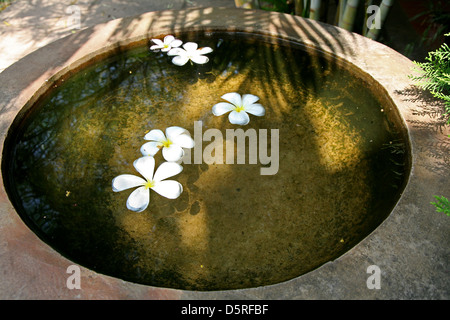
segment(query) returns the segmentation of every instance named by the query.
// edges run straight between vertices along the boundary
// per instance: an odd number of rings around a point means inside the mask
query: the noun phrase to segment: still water
[[[194,290],[214,290],[244,288],[278,283],[298,276],[342,255],[375,229],[389,214],[399,197],[408,175],[408,149],[400,124],[390,117],[391,107],[383,104],[368,82],[333,59],[308,51],[296,44],[240,34],[199,34],[179,34],[177,38],[213,48],[208,64],[176,66],[165,53],[149,51],[148,46],[123,52],[80,71],[60,84],[20,119],[5,155],[9,170],[5,173],[8,193],[22,219],[47,243],[74,262],[104,274],[147,285]],[[112,191],[111,182],[114,177],[126,173],[138,175],[131,164],[139,157],[144,135],[152,129],[162,129],[175,125],[186,128],[193,136],[195,121],[202,121],[203,131],[215,127],[225,134],[226,129],[277,129],[279,133],[279,169],[275,175],[260,175],[261,164],[183,164],[183,172],[173,178],[183,185],[184,191],[178,199],[171,200],[152,192],[149,208],[139,213],[128,210],[125,204],[132,189],[118,193]],[[230,124],[226,116],[215,117],[210,110],[228,91],[258,96],[267,113],[261,117],[250,116],[250,123],[243,127]],[[157,165],[163,161],[160,151],[155,157]],[[210,143],[203,141],[203,149]]]

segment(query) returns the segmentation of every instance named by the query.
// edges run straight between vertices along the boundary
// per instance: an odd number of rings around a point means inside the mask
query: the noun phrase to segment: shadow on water
[[[199,290],[233,289],[272,284],[296,277],[340,256],[377,227],[387,216],[398,198],[408,173],[405,167],[407,152],[398,125],[387,120],[379,101],[370,94],[370,86],[346,71],[335,61],[292,42],[258,35],[248,38],[246,32],[222,33],[206,32],[175,34],[185,41],[197,41],[203,46],[211,46],[214,50],[207,65],[174,66],[165,54],[150,52],[145,48],[117,55],[102,63],[81,71],[42,99],[27,117],[16,120],[16,134],[9,137],[3,162],[6,188],[17,210],[30,227],[49,244],[72,260],[96,271],[131,281],[157,286]],[[219,128],[225,138],[227,129],[237,129],[223,117],[213,117],[210,111],[224,93],[233,92],[256,94],[266,109],[265,117],[252,117],[248,128],[279,130],[279,169],[276,175],[261,176],[259,164],[185,164],[183,172],[175,178],[184,186],[184,192],[178,199],[169,201],[152,192],[149,209],[140,214],[126,210],[125,203],[130,192],[112,193],[110,180],[122,173],[138,174],[131,165],[139,156],[144,134],[152,129],[179,125],[194,133],[194,121],[202,120],[204,129]],[[320,28],[306,21],[297,25],[302,32],[322,38],[326,46],[338,51],[345,50],[335,29]],[[159,18],[189,26],[191,21],[162,12]],[[280,19],[280,30],[293,21],[283,15]],[[124,19],[116,31],[134,27]],[[252,14],[245,14],[245,24],[252,26]],[[163,161],[160,152],[156,157],[157,164]]]

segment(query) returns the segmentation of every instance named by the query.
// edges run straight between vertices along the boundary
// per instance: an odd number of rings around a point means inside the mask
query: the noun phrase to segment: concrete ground
[[[235,7],[234,0],[136,0],[132,1],[114,0],[66,0],[62,1],[50,0],[16,0],[0,13],[0,72],[16,61],[33,51],[51,42],[84,28],[118,18],[137,15],[145,12],[172,9],[182,9],[196,7]],[[80,9],[80,25],[77,24],[77,15],[76,8]],[[71,7],[73,5],[78,7]]]
[[[308,275],[297,281],[292,281],[283,286],[284,292],[280,292],[279,286],[239,292],[236,296],[224,291],[212,296],[215,299],[239,298],[308,299],[350,298],[387,299],[448,299],[450,295],[448,288],[448,220],[446,216],[436,213],[430,203],[432,194],[439,192],[448,192],[449,188],[444,179],[449,167],[448,155],[440,154],[438,150],[448,150],[448,142],[444,140],[447,133],[438,132],[438,127],[428,126],[428,119],[420,118],[420,114],[416,112],[409,123],[425,142],[421,144],[419,160],[428,164],[434,161],[434,166],[430,168],[423,164],[416,167],[413,177],[420,176],[432,181],[440,176],[439,181],[426,190],[414,190],[404,201],[408,201],[400,213],[393,215],[388,223],[384,224],[373,237],[351,255],[358,257],[358,262],[376,263],[383,261],[383,276],[387,276],[382,290],[367,292],[365,287],[360,291],[346,291],[346,283],[353,284],[356,275],[348,274],[346,278],[333,278],[333,274],[352,269],[349,258],[342,259],[341,263],[327,265],[319,271],[328,275],[326,282]],[[16,0],[12,5],[0,12],[0,73],[28,54],[60,38],[79,32],[78,26],[82,29],[117,18],[136,15],[150,11],[199,7],[235,7],[234,0],[157,0],[153,1],[93,0],[73,0],[69,1],[41,0]],[[418,36],[407,23],[407,15],[398,6],[392,11],[403,19],[392,19],[388,22],[387,31],[396,30],[385,39],[391,41],[392,47],[400,52],[410,43],[417,43]],[[0,298],[13,299],[30,297],[25,284],[15,283],[20,278],[4,280],[0,276],[0,282],[7,282],[4,288],[20,288],[15,292],[0,289]],[[200,292],[192,292],[179,295],[171,291],[161,293],[158,291],[154,298],[200,299],[212,297]],[[75,4],[80,10],[80,26],[68,8]],[[7,248],[23,248],[24,239],[18,239]],[[420,58],[423,50],[414,50],[409,57]],[[12,269],[17,268],[22,271],[23,265],[19,263],[12,263]],[[362,269],[362,277],[357,278],[365,284],[366,272]],[[413,92],[409,98],[406,91],[406,95],[397,99],[414,99]],[[0,249],[0,259],[6,256]],[[38,288],[42,293],[45,297],[45,290]],[[433,172],[436,167],[442,171]],[[360,292],[367,294],[363,298]],[[371,64],[371,60],[363,63]],[[5,272],[1,276],[8,276]]]
[[[50,0],[14,0],[7,8],[0,12],[0,72],[24,56],[49,43],[84,28],[118,18],[137,15],[145,12],[169,9],[181,9],[199,7],[235,7],[235,0],[136,0],[132,1],[116,0],[66,0],[62,1]],[[410,19],[412,14],[407,10],[408,1],[396,1],[385,24],[385,28],[380,41],[413,60],[422,60],[428,50],[419,44],[420,36],[416,27],[420,22],[411,23]],[[74,9],[79,9],[79,25],[77,19],[77,13]]]

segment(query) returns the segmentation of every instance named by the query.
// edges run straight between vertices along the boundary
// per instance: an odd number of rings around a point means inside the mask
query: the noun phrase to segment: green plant
[[[428,56],[425,58],[425,62],[420,62],[414,61],[414,64],[419,68],[420,74],[412,76],[410,77],[422,88],[429,91],[435,97],[443,100],[445,109],[444,116],[449,116],[450,112],[450,46],[445,43],[435,51],[429,52]],[[446,36],[450,36],[450,32],[444,35]],[[446,123],[450,123],[450,119],[448,119]]]
[[[434,197],[436,200],[436,202],[431,202],[431,204],[435,206],[437,212],[442,212],[446,214],[448,216],[450,216],[450,202],[447,198],[443,196],[439,197],[440,196],[434,196]]]
[[[420,75],[410,77],[416,81],[419,86],[427,90],[435,97],[443,100],[445,111],[443,116],[448,117],[447,123],[450,124],[450,47],[445,43],[435,51],[429,53],[424,62],[418,62],[414,61],[415,65],[422,71]],[[438,201],[430,203],[436,207],[437,212],[443,212],[450,217],[450,203],[448,199],[443,196],[433,196]],[[444,35],[446,36],[450,36],[450,32]]]

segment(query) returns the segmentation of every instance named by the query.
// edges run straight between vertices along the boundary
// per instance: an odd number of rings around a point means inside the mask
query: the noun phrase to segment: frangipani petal
[[[170,199],[175,199],[179,197],[183,190],[183,189],[182,185],[178,182],[173,180],[166,180],[164,181],[156,182],[154,187],[152,187],[152,191],[153,190],[162,196],[163,196]]]
[[[184,150],[179,146],[175,144],[173,144],[168,147],[164,147],[162,151],[162,154],[165,160],[168,161],[172,161],[174,162],[180,160],[184,155]]]
[[[175,37],[172,35],[168,35],[164,37],[164,41],[163,41],[165,45],[171,44],[171,42],[175,40]]]
[[[172,59],[172,63],[176,65],[181,66],[185,65],[189,60],[189,58],[185,55],[177,55]]]
[[[148,180],[152,180],[155,167],[155,159],[151,156],[144,156],[135,160],[133,164],[135,168],[144,178]]]
[[[152,42],[159,47],[163,47],[164,44],[162,40],[158,39],[152,39]]]
[[[264,107],[260,103],[256,103],[260,98],[256,96],[251,94],[244,94],[241,98],[241,95],[235,92],[231,92],[223,95],[222,99],[229,101],[232,105],[222,102],[217,104],[213,106],[212,111],[214,115],[219,116],[224,114],[229,111],[231,111],[228,117],[230,122],[233,124],[245,125],[249,123],[250,119],[249,114],[252,114],[257,116],[261,116],[265,115],[265,111]]]
[[[231,92],[233,93],[228,93],[223,95],[222,98],[223,99],[228,101],[234,105],[237,106],[242,106],[242,100],[240,94],[239,94],[235,92]]]
[[[150,49],[153,50],[160,50],[163,52],[168,52],[173,48],[179,47],[182,43],[182,41],[177,39],[172,35],[168,35],[164,37],[164,40],[156,39],[152,39],[153,43],[155,43],[155,45],[151,46]]]
[[[189,134],[182,134],[175,137],[171,140],[174,144],[178,145],[183,148],[193,148],[195,144],[194,141]]]
[[[173,48],[169,51],[168,51],[167,55],[170,56],[176,56],[182,54],[186,55],[186,51],[184,49],[180,48],[176,47],[178,48]]]
[[[134,175],[128,174],[123,174],[116,177],[112,180],[112,188],[114,192],[117,192],[143,185],[147,182],[146,181],[140,177]]]
[[[172,141],[178,136],[187,132],[187,130],[181,127],[175,126],[170,127],[166,128],[166,135],[168,139]]]
[[[198,47],[198,44],[193,42],[188,42],[184,44],[183,47],[186,51],[190,52],[191,51],[196,51]]]
[[[152,45],[150,48],[150,50],[157,50],[162,48],[162,46],[156,45]]]
[[[142,145],[140,149],[142,155],[147,156],[154,156],[162,147],[162,143],[157,141],[151,141]]]
[[[158,182],[168,178],[176,175],[182,172],[183,168],[180,164],[173,162],[163,162],[157,169],[153,178],[154,182]]]
[[[143,186],[142,186],[133,191],[128,198],[127,201],[126,205],[128,209],[133,211],[140,212],[141,212],[147,208],[150,201],[150,190]]]
[[[215,116],[219,116],[231,111],[232,109],[233,111],[234,107],[232,104],[224,102],[221,102],[216,104],[212,107],[212,111]]]
[[[209,58],[205,56],[201,55],[200,55],[194,54],[196,55],[191,56],[191,60],[195,63],[200,64],[204,64],[208,62],[209,60]]]
[[[175,39],[175,40],[171,42],[171,46],[172,48],[176,48],[182,45],[182,41],[177,39]]]
[[[183,48],[174,48],[176,43],[176,45],[181,45],[181,41],[180,43],[177,42],[172,45],[172,49],[167,52],[168,56],[176,56],[171,60],[175,65],[182,66],[186,64],[190,60],[195,63],[200,64],[204,64],[208,62],[209,58],[203,55],[213,51],[210,47],[205,47],[198,49],[198,44],[193,42],[188,42],[183,44]],[[172,41],[176,42],[177,40]]]
[[[200,54],[207,54],[212,52],[213,50],[212,48],[208,47],[203,47],[201,48],[200,48],[196,51]]]
[[[145,141],[146,140],[150,140],[154,141],[163,142],[167,139],[166,138],[164,134],[161,130],[157,129],[153,129],[144,136]]]
[[[252,104],[253,104],[259,100],[259,97],[256,96],[251,94],[244,94],[242,97],[242,104],[244,107],[249,106]]]
[[[256,116],[261,116],[265,115],[265,108],[260,104],[252,104],[252,105],[245,107],[245,111]]]
[[[247,113],[243,111],[239,112],[233,110],[229,115],[229,119],[230,123],[235,124],[241,125],[245,125],[249,123],[250,119]]]
[[[138,187],[129,196],[126,203],[128,209],[136,212],[140,212],[146,209],[150,202],[150,188],[161,195],[170,199],[175,199],[182,193],[183,189],[182,185],[176,181],[172,180],[163,180],[178,174],[184,169],[180,164],[173,162],[165,162],[159,166],[153,177],[153,173],[155,168],[155,159],[151,156],[144,156],[134,161],[133,165],[136,169],[146,180],[140,177],[128,174],[120,175],[113,179],[112,184],[113,191],[120,191],[134,187]],[[176,145],[174,145],[172,149],[176,150],[178,148],[183,152],[182,148]],[[185,134],[181,134],[177,136],[183,136],[190,137]],[[164,148],[165,150],[171,150],[170,146],[169,148]]]

